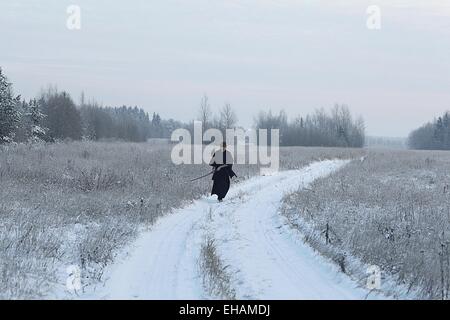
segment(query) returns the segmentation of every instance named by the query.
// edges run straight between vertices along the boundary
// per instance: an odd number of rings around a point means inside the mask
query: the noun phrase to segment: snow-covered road
[[[200,249],[206,234],[214,238],[218,253],[227,267],[237,298],[248,299],[363,299],[368,291],[359,287],[345,275],[339,272],[337,267],[316,254],[311,248],[299,241],[299,235],[284,224],[284,218],[279,215],[278,211],[283,195],[300,187],[305,187],[317,178],[325,176],[345,165],[346,161],[334,160],[318,162],[299,170],[279,172],[275,175],[256,177],[233,186],[224,202],[218,204],[214,197],[205,197],[160,219],[148,232],[143,233],[135,243],[127,249],[127,256],[107,270],[105,283],[86,294],[88,298],[111,299],[205,299],[212,298],[202,286],[199,266]]]

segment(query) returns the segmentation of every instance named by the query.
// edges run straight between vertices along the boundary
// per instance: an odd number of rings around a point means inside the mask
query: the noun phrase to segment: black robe
[[[219,150],[214,153],[210,163],[211,166],[213,166],[215,171],[213,175],[212,180],[214,181],[213,186],[211,193],[212,195],[216,194],[219,200],[223,199],[226,195],[230,187],[230,178],[236,176],[232,169],[233,163],[233,157],[229,151],[225,151]]]

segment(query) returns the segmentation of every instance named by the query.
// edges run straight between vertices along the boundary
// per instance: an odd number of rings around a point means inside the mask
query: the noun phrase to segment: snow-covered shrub
[[[217,253],[215,243],[213,238],[207,237],[202,245],[199,263],[200,272],[202,276],[203,284],[204,288],[213,296],[223,299],[230,299],[228,300],[236,299],[236,294],[231,284],[231,278],[227,270],[227,267],[223,262]]]
[[[56,267],[65,254],[61,245],[62,231],[59,227],[62,219],[45,214],[37,208],[13,207],[7,207],[1,203],[0,211],[0,299],[13,298],[40,298],[42,293],[49,290],[56,277]]]

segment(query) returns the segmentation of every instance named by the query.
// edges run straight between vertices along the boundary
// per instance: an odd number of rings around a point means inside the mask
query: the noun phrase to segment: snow
[[[286,226],[284,218],[277,212],[284,194],[306,187],[316,179],[328,175],[349,162],[342,160],[328,160],[314,163],[300,170],[283,171],[274,175],[256,177],[233,186],[224,202],[219,204],[214,197],[205,197],[184,208],[177,210],[161,219],[149,230],[143,233],[134,244],[123,253],[123,259],[109,268],[106,273],[105,282],[100,286],[91,289],[81,298],[108,299],[205,299],[212,298],[202,286],[198,260],[200,255],[200,249],[206,235],[214,237],[218,253],[227,266],[238,299],[364,299],[370,291],[360,287],[333,264],[317,254],[307,245],[300,241],[296,231]]]

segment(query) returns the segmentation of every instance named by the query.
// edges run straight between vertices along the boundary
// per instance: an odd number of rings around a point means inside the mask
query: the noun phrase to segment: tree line
[[[346,105],[335,105],[329,113],[321,109],[315,111],[312,115],[300,116],[289,122],[287,115],[284,111],[274,114],[271,110],[260,112],[254,120],[254,125],[256,129],[267,129],[269,135],[268,140],[269,144],[271,139],[270,133],[270,129],[280,129],[280,146],[311,146],[342,147],[363,147],[365,142],[365,129],[364,120],[360,117],[354,119],[349,109]],[[213,112],[208,98],[205,94],[201,100],[197,120],[202,122],[203,130],[211,128],[217,128],[224,132],[228,128],[233,129],[237,127],[238,119],[234,111],[229,103],[225,103],[216,115]]]
[[[52,142],[60,140],[103,140],[107,139],[140,142],[146,141],[150,138],[167,138],[174,129],[180,127],[180,123],[173,120],[162,120],[159,114],[155,113],[151,116],[141,108],[124,106],[118,107],[104,107],[95,102],[85,102],[84,93],[78,106],[69,94],[51,87],[41,92],[39,96],[29,101],[22,100],[20,95],[15,95],[11,84],[0,68],[0,143],[17,142],[36,142],[41,141]]]
[[[411,149],[434,150],[450,150],[450,112],[446,112],[442,115],[432,121],[427,123],[415,130],[411,132],[408,138],[408,145]]]
[[[150,115],[141,108],[125,106],[117,107],[104,107],[92,100],[87,103],[83,93],[78,105],[68,93],[52,87],[42,91],[37,98],[28,101],[22,100],[19,94],[15,97],[12,86],[0,68],[0,143],[17,142],[32,142],[43,141],[50,142],[64,140],[117,140],[139,142],[146,141],[150,138],[170,138],[172,132],[179,127],[193,130],[193,121],[185,123],[171,119],[167,120],[163,119],[156,113]],[[353,118],[347,106],[343,105],[337,105],[329,112],[325,112],[322,108],[311,115],[299,116],[290,122],[284,110],[275,115],[271,111],[261,112],[255,117],[255,129],[280,129],[280,146],[316,146],[363,147],[365,138],[364,122],[362,118]],[[205,94],[201,99],[198,114],[196,119],[202,122],[204,130],[211,128],[219,128],[224,134],[226,129],[237,128],[238,118],[230,103],[226,103],[220,108],[218,113],[213,112],[208,98]]]
[[[328,113],[323,109],[316,110],[313,114],[304,116],[299,116],[290,122],[285,112],[281,110],[278,115],[271,112],[261,112],[256,119],[256,128],[261,129],[280,129],[280,146],[313,146],[336,147],[352,147],[359,148],[364,146],[365,140],[365,129],[364,120],[360,117],[354,119],[349,109],[346,105],[335,105]]]

